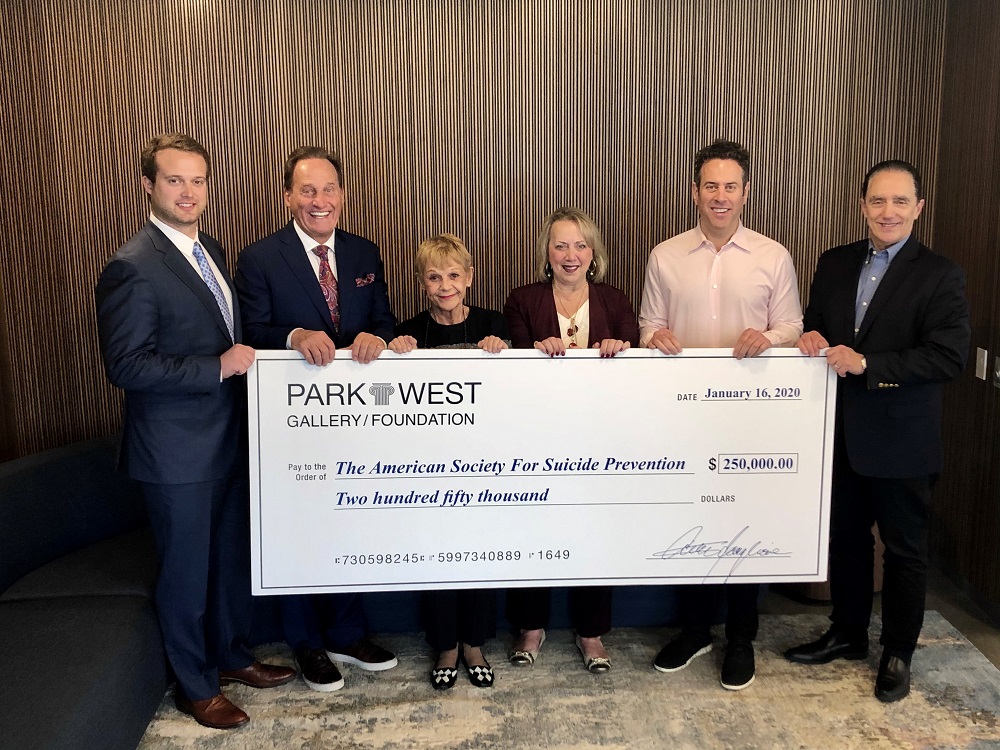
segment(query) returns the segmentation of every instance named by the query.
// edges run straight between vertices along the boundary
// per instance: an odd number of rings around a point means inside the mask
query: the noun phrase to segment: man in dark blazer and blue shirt
[[[344,203],[343,167],[338,157],[320,147],[302,147],[292,152],[286,161],[283,178],[284,200],[293,218],[285,227],[244,249],[239,256],[236,285],[244,317],[246,342],[259,349],[291,349],[300,352],[311,365],[327,366],[333,361],[337,348],[351,347],[352,359],[367,365],[379,356],[394,333],[395,321],[389,303],[383,265],[378,247],[368,240],[336,228]],[[368,640],[366,621],[359,594],[281,596],[281,615],[286,640],[295,653],[306,684],[316,691],[334,691],[345,684],[334,662],[351,664],[372,672],[396,667],[396,656]]]
[[[95,290],[100,346],[109,381],[126,391],[120,461],[129,476],[141,483],[161,566],[154,596],[167,654],[177,679],[176,706],[210,728],[232,728],[246,723],[249,717],[221,694],[220,685],[235,681],[263,689],[294,680],[295,670],[258,663],[245,645],[250,623],[249,518],[244,451],[240,451],[245,392],[241,377],[254,360],[254,350],[242,344],[240,312],[222,250],[214,239],[198,231],[198,220],[207,204],[209,164],[207,151],[188,135],[159,135],[142,151],[142,183],[150,202],[150,220],[108,261]]]
[[[886,161],[871,167],[862,184],[861,209],[868,226],[868,239],[826,251],[819,259],[804,320],[805,332],[797,344],[810,357],[823,354],[840,377],[834,454],[830,543],[831,627],[819,640],[789,649],[785,657],[798,663],[823,664],[838,658],[862,660],[868,656],[868,630],[873,598],[873,522],[885,544],[881,643],[883,647],[874,695],[884,703],[903,699],[910,690],[910,663],[923,622],[928,552],[928,520],[931,491],[942,466],[941,425],[942,385],[963,373],[971,337],[964,272],[951,261],[931,251],[913,236],[913,227],[924,206],[919,171],[904,161]]]

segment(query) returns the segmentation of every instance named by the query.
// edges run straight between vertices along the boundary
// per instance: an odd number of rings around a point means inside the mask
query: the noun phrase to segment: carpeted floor
[[[866,662],[837,662],[816,668],[792,664],[780,657],[784,648],[823,633],[828,620],[820,615],[764,616],[757,645],[757,679],[743,692],[725,691],[718,682],[723,650],[720,645],[678,673],[668,675],[655,672],[650,664],[660,646],[675,630],[616,629],[605,638],[614,668],[607,676],[586,673],[569,631],[551,631],[536,666],[517,670],[505,660],[509,637],[487,643],[486,650],[498,672],[494,689],[477,689],[464,679],[446,693],[434,692],[427,680],[431,655],[419,635],[385,637],[380,640],[399,654],[400,666],[381,675],[345,668],[346,688],[326,695],[308,690],[301,681],[267,692],[239,686],[226,687],[226,694],[251,715],[250,726],[227,732],[205,729],[176,711],[168,694],[139,746],[140,750],[304,748],[411,750],[426,748],[726,748],[866,748],[972,749],[1000,748],[1000,672],[938,613],[928,611],[919,649],[914,659],[912,695],[898,704],[883,705],[872,696],[878,651]],[[289,664],[292,656],[283,645],[259,649],[261,659]]]

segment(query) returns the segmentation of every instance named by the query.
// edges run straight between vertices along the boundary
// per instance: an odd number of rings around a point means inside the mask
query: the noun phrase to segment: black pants
[[[422,601],[423,617],[427,642],[435,651],[440,652],[455,648],[457,643],[478,647],[495,634],[496,616],[496,591],[492,589],[470,589],[466,590],[438,590],[425,592]]]
[[[611,627],[612,588],[604,585],[594,587],[573,587],[569,589],[569,605],[571,622],[578,635],[585,638],[598,637],[607,633]],[[548,627],[551,613],[551,588],[520,588],[507,590],[506,618],[516,629],[533,630]]]
[[[349,646],[368,635],[368,626],[360,593],[337,593],[333,594],[292,595],[280,596],[280,611],[283,630],[286,641],[293,651],[301,649],[323,649],[338,650]]]
[[[901,479],[859,476],[850,466],[842,440],[835,451],[832,492],[830,554],[830,579],[833,608],[831,619],[837,629],[851,639],[867,634],[873,601],[874,542],[871,527],[876,523],[885,548],[882,605],[882,644],[886,653],[908,660],[915,649],[923,621],[925,604],[928,556],[928,519],[930,496],[937,475]]]
[[[705,585],[686,585],[675,587],[682,626],[685,632],[707,637],[725,598],[727,608],[725,632],[728,641],[746,640],[751,641],[756,638],[759,624],[757,601],[760,589],[759,584],[709,584]]]

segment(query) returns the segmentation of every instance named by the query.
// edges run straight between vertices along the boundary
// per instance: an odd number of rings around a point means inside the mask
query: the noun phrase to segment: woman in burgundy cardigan
[[[514,289],[506,302],[504,313],[513,348],[537,348],[550,356],[562,356],[570,348],[598,348],[602,357],[611,357],[639,343],[638,322],[630,302],[621,291],[602,283],[608,268],[607,254],[598,228],[588,215],[579,209],[563,207],[555,210],[544,222],[536,247],[536,270],[540,281]],[[612,665],[600,638],[610,630],[612,590],[609,586],[571,587],[569,594],[570,613],[585,666],[590,672],[607,672]],[[509,658],[513,665],[530,666],[538,656],[550,618],[551,589],[547,588],[508,589],[506,617],[520,631]]]

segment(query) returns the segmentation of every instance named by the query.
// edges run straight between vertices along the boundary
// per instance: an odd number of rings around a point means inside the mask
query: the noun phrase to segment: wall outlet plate
[[[987,374],[988,354],[987,350],[977,347],[976,354],[976,364],[975,373],[976,377],[983,380],[987,380]]]

